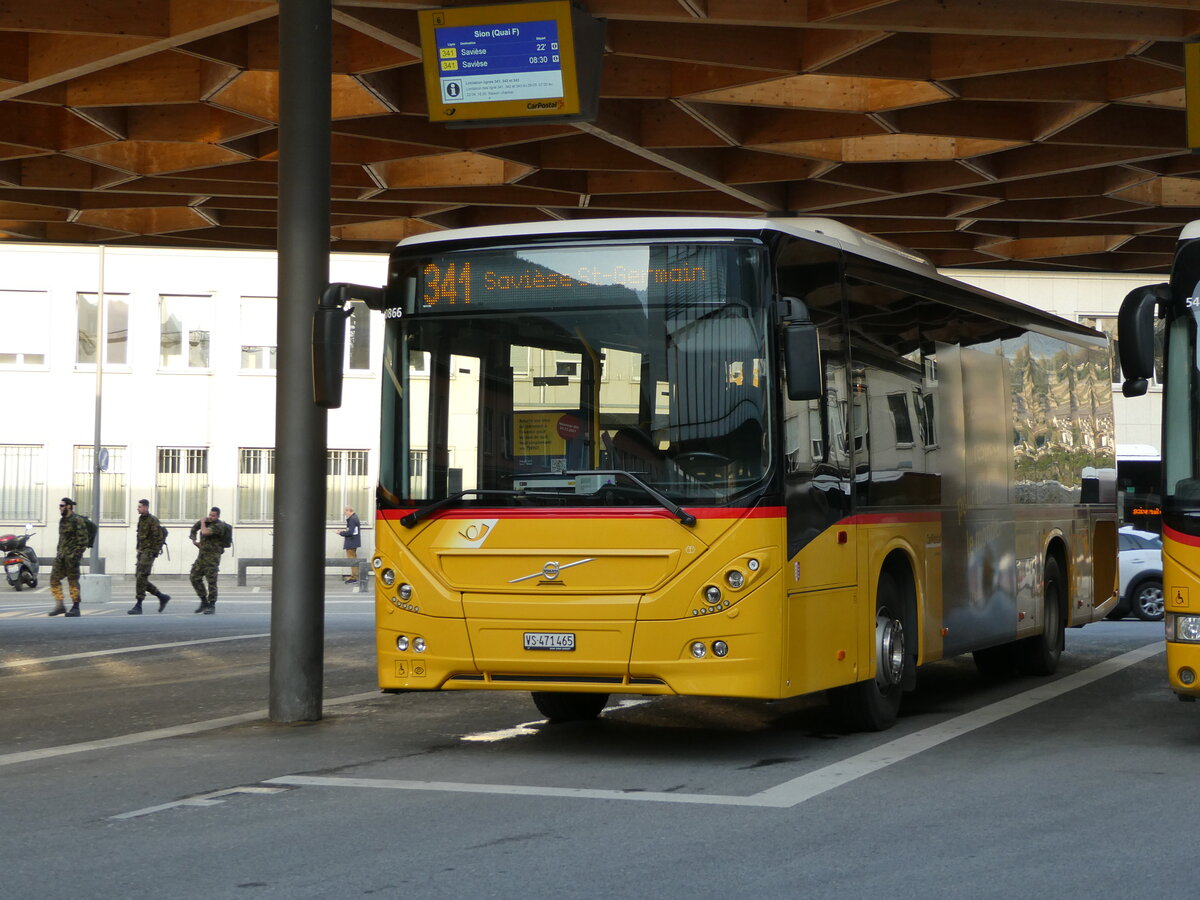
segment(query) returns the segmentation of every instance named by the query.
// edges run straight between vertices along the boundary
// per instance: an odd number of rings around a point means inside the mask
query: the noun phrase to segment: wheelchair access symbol
[[[1188,588],[1184,587],[1174,587],[1171,591],[1171,596],[1170,603],[1173,608],[1187,608],[1189,604],[1188,592]]]

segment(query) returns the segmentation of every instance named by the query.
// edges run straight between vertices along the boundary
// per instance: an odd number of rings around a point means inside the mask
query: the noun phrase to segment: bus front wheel
[[[837,689],[831,693],[831,698],[848,726],[854,730],[881,731],[891,727],[897,719],[903,690],[902,684],[909,656],[900,603],[900,595],[890,574],[884,573],[880,575],[875,626],[875,652],[876,664],[875,677]]]
[[[601,693],[560,692],[531,692],[532,699],[538,710],[553,724],[565,722],[591,720],[597,718],[607,704],[609,695]]]

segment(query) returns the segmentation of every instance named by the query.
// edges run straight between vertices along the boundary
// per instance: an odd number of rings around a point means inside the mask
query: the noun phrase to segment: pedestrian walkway
[[[251,576],[246,586],[236,586],[235,576],[221,576],[218,609],[223,612],[267,612],[271,602],[272,581],[269,575]],[[45,617],[53,605],[53,598],[45,581],[38,588],[15,591],[0,581],[0,620]],[[371,611],[374,601],[374,582],[348,586],[337,576],[324,579],[325,606],[348,612],[360,609]],[[172,599],[162,614],[157,613],[157,601],[151,596],[145,601],[142,619],[152,619],[158,616],[191,615],[199,601],[187,579],[167,577],[155,580]],[[112,584],[113,599],[103,603],[82,603],[80,609],[81,615],[87,617],[125,615],[134,602],[134,576],[114,576]]]

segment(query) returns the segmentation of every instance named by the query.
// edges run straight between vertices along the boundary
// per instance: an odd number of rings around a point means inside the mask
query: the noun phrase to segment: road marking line
[[[130,653],[145,652],[164,649],[170,649],[188,646],[271,637],[269,633],[259,633],[183,641],[85,652],[42,658],[0,661],[0,669],[32,666],[48,663]]]
[[[1103,661],[1083,670],[914,733],[755,794],[766,805],[787,808],[958,737],[1100,680],[1165,651],[1165,642],[1159,641]]]
[[[561,788],[521,785],[503,785],[295,775],[267,779],[264,783],[300,786],[353,787],[383,789],[640,801],[671,803],[746,806],[787,809],[841,786],[973,731],[1095,682],[1165,651],[1163,642],[1155,642],[1101,662],[1081,671],[897,739],[749,796],[686,794],[644,791]]]
[[[486,732],[463,735],[460,740],[468,742],[495,742],[516,737],[533,735],[538,733],[540,729],[536,727],[546,723],[547,719],[538,719],[509,728]],[[605,707],[605,711],[629,708],[653,702],[654,698],[625,699],[613,705]]]
[[[190,735],[248,722],[265,721],[269,716],[269,710],[261,709],[256,711],[91,741],[0,755],[0,767],[79,753],[110,749],[144,743],[160,739]],[[376,690],[324,700],[323,706],[328,707],[341,705],[379,697],[381,692]]]
[[[121,820],[140,817],[164,810],[185,806],[211,806],[221,804],[227,797],[238,794],[272,794],[288,790],[284,787],[272,788],[257,786],[242,786],[228,789],[224,789],[200,795],[124,813],[108,817],[114,820]]]

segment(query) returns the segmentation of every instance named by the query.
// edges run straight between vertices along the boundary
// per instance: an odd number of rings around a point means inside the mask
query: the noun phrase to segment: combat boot
[[[77,602],[72,605],[71,609],[65,612],[65,617],[81,617],[81,611]]]
[[[141,600],[136,600],[134,606],[127,610],[127,614],[132,615],[140,615],[143,613]]]
[[[160,592],[157,596],[159,603],[158,613],[162,613],[171,598],[170,595]]]
[[[63,603],[59,602],[57,606],[53,610],[48,613],[48,616],[55,616],[62,615],[66,613],[66,609]]]

